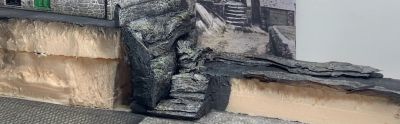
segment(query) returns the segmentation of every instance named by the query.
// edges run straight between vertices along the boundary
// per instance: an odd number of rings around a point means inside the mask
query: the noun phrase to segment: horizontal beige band
[[[332,88],[308,83],[300,82],[296,85],[290,85],[272,82],[262,82],[255,79],[251,80],[237,79],[231,79],[232,84],[230,98],[227,111],[239,113],[243,113],[251,115],[269,117],[295,121],[299,121],[304,123],[317,124],[400,124],[400,106],[391,102],[383,97],[362,95],[360,94],[347,94],[346,92]]]
[[[0,21],[0,48],[15,51],[34,52],[49,55],[56,55],[77,57],[98,58],[114,59],[120,57],[120,31],[117,29],[98,27],[88,26],[81,26],[57,22],[49,22],[11,19],[7,21]]]

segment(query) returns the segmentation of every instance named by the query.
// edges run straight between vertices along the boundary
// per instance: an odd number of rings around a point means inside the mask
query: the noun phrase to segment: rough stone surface
[[[353,65],[346,63],[341,63],[337,62],[333,63],[317,63],[303,62],[294,60],[268,56],[262,57],[252,57],[238,56],[232,57],[232,55],[215,55],[213,58],[206,62],[207,71],[205,73],[210,79],[210,84],[212,96],[212,107],[219,110],[224,110],[227,104],[227,101],[229,97],[230,79],[235,78],[254,78],[269,82],[268,81],[286,83],[315,83],[336,88],[345,90],[351,93],[357,93],[365,91],[371,91],[373,94],[387,97],[393,101],[393,102],[400,103],[400,81],[398,80],[382,78],[382,75],[375,69],[364,66]]]
[[[67,14],[73,15],[86,16],[98,18],[104,18],[105,16],[105,5],[104,0],[54,0],[50,2],[51,4],[51,8],[53,12]]]
[[[177,119],[189,119],[189,120],[201,118],[204,114],[208,113],[208,107],[206,102],[202,101],[198,101],[187,99],[166,99],[168,100],[163,100],[159,103],[155,109],[156,110],[151,110],[147,112],[157,116],[166,117]]]
[[[295,35],[296,35],[294,26],[271,26],[270,29],[269,27],[270,41],[268,46],[272,47],[271,49],[274,55],[291,59],[295,59],[296,55],[296,46]]]
[[[337,62],[320,63],[300,61],[282,58],[281,57],[269,56],[268,55],[264,56],[239,56],[231,54],[224,54],[215,56],[215,58],[221,61],[225,61],[229,62],[243,65],[256,66],[271,66],[279,68],[287,71],[291,73],[309,75],[313,76],[328,77],[338,77],[342,76],[355,77],[368,78],[375,77],[380,78],[384,76],[379,73],[378,74],[379,70],[371,67],[358,65],[354,65],[349,63]],[[232,59],[236,59],[238,61],[228,61]]]
[[[157,106],[154,110],[147,111],[150,113],[158,116],[179,118],[184,119],[197,119],[201,117],[208,112],[210,108],[209,105],[209,99],[208,94],[209,82],[208,78],[203,75],[199,73],[195,73],[191,72],[192,73],[181,73],[173,76],[172,78],[171,91],[170,89],[169,99],[162,100]],[[188,70],[198,71],[195,66],[191,68],[189,66]],[[193,60],[193,55],[185,59]],[[194,49],[187,48],[186,51],[193,51]],[[195,57],[196,59],[200,60],[204,60],[204,58],[202,59]],[[182,51],[183,49],[178,48],[178,51]],[[195,61],[191,61],[193,63],[197,64]],[[180,65],[182,61],[178,61]],[[178,56],[181,58],[184,56]],[[187,55],[185,54],[179,54],[182,55]]]
[[[168,10],[170,13],[161,13],[154,15],[154,8],[165,9],[170,7],[175,4],[168,4],[169,1],[150,1],[136,4],[126,7],[124,11],[128,11],[135,12],[140,10],[140,16],[132,18],[130,16],[120,15],[130,20],[123,28],[124,42],[126,43],[128,50],[128,54],[134,74],[133,78],[134,84],[134,97],[137,103],[148,109],[154,109],[161,98],[168,95],[170,87],[172,75],[176,73],[176,52],[173,46],[180,37],[188,33],[191,28],[192,30],[192,16],[190,12],[186,11],[176,11]],[[155,3],[149,4],[152,2],[157,2]]]
[[[181,73],[198,72],[201,70],[202,70],[205,58],[206,53],[210,52],[210,49],[204,49],[196,48],[197,43],[193,40],[181,40],[177,42],[177,50],[179,58],[178,60],[179,64],[179,72]]]
[[[193,74],[188,73],[184,74],[174,75],[172,78],[172,84],[171,93],[177,92],[194,93],[205,93],[207,89],[208,83],[207,85],[208,81],[207,78],[202,75],[198,74]]]
[[[181,0],[141,0],[141,2],[138,2],[124,8],[123,7],[119,13],[120,19],[120,21],[119,19],[121,25],[123,25],[132,21],[149,16],[157,16],[176,11],[186,10],[184,6],[185,2]]]

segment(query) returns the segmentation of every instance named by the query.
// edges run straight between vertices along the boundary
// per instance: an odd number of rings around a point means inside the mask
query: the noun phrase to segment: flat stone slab
[[[91,25],[105,27],[118,27],[117,23],[115,21],[111,20],[99,19],[87,17],[74,16],[70,15],[65,15],[47,12],[40,11],[36,11],[24,10],[12,8],[6,8],[0,7],[0,18],[12,18],[29,19],[46,21],[50,21],[63,22],[81,25]]]

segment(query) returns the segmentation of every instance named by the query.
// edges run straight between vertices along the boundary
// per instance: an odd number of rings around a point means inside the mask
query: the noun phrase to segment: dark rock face
[[[204,53],[208,50],[196,49],[195,46],[196,45],[193,38],[188,37],[188,39],[178,41],[177,46],[178,58],[178,65],[180,74],[174,75],[172,78],[171,91],[170,89],[169,99],[162,100],[155,109],[147,112],[152,114],[167,117],[172,117],[184,119],[197,119],[201,117],[205,114],[210,110],[209,101],[208,91],[209,87],[209,79],[205,76],[200,73],[200,71],[203,67],[205,59]]]
[[[120,13],[120,22],[123,26],[124,41],[128,50],[128,54],[133,74],[134,101],[133,106],[134,111],[141,113],[145,113],[157,116],[169,117],[187,119],[195,119],[199,118],[209,111],[207,99],[208,79],[203,74],[198,73],[204,62],[204,58],[203,53],[207,50],[195,49],[195,41],[192,35],[194,35],[194,20],[191,12],[187,10],[186,0],[143,0],[123,8]]]
[[[176,117],[184,119],[197,119],[201,117],[209,111],[208,98],[206,93],[208,88],[208,79],[202,75],[198,74],[188,73],[176,75],[172,78],[172,87],[170,93],[170,99],[162,100],[157,106],[154,110],[150,111],[150,113],[166,117]]]
[[[196,42],[193,40],[181,40],[177,42],[177,50],[179,57],[178,59],[179,63],[179,72],[181,73],[198,72],[205,69],[203,65],[205,61],[206,53],[210,52],[212,50],[208,49],[200,49],[196,48]]]
[[[130,16],[125,16],[121,18],[132,19],[124,23],[123,29],[124,41],[127,47],[129,59],[133,70],[134,92],[134,97],[138,104],[150,109],[155,108],[162,97],[167,96],[170,88],[172,75],[176,73],[176,53],[174,45],[178,38],[188,33],[192,28],[192,16],[190,12],[186,11],[174,11],[170,9],[166,10],[157,14],[154,14],[155,8],[167,8],[178,5],[182,1],[178,0],[172,0],[170,1],[163,0],[159,1],[148,1],[135,4],[121,11],[129,11],[133,13],[140,12],[140,16],[135,16],[135,18],[130,18]],[[172,4],[169,2],[175,2]]]

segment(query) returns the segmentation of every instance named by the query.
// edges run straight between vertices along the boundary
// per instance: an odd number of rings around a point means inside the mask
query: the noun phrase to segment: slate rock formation
[[[288,59],[272,56],[254,56],[238,55],[223,53],[211,55],[214,56],[206,62],[205,65],[208,69],[204,72],[210,79],[209,85],[212,96],[212,108],[219,110],[225,110],[229,99],[230,87],[230,79],[235,78],[243,78],[258,79],[267,82],[277,82],[290,84],[301,83],[313,83],[341,89],[348,91],[348,93],[352,93],[364,91],[371,91],[373,94],[387,97],[396,103],[400,103],[400,81],[392,79],[384,78],[382,74],[378,73],[379,70],[371,67],[355,65],[347,63],[335,62],[321,63],[307,62]]]
[[[151,1],[141,2],[121,9],[121,20],[130,20],[123,23],[123,27],[122,32],[124,36],[123,40],[127,47],[128,55],[134,74],[133,78],[134,84],[134,98],[140,104],[147,108],[151,109],[155,107],[160,99],[168,94],[171,79],[173,74],[175,74],[176,66],[176,52],[173,46],[178,39],[189,32],[192,28],[192,14],[183,8],[173,7],[174,6],[182,6],[186,2],[179,0],[155,0]],[[125,11],[133,12],[132,15],[123,15]],[[135,15],[135,12],[140,12],[140,15]],[[162,9],[162,11],[157,9]]]
[[[206,104],[207,98],[206,94],[208,87],[208,79],[203,75],[197,73],[204,61],[201,56],[204,50],[195,49],[195,42],[192,36],[195,34],[193,13],[187,7],[186,1],[182,0],[144,0],[121,9],[120,13],[120,24],[122,24],[123,30],[124,42],[127,47],[128,56],[133,72],[133,78],[134,102],[131,106],[135,112],[155,115],[160,116],[190,119],[194,119],[199,118],[208,112]]]
[[[189,35],[188,39],[178,41],[177,44],[178,62],[179,74],[173,76],[169,98],[161,101],[154,110],[150,110],[149,113],[156,115],[167,117],[172,117],[186,119],[198,119],[200,118],[210,111],[209,100],[209,92],[208,94],[209,84],[208,86],[209,81],[207,77],[199,72],[205,69],[203,65],[205,60],[206,54],[209,50],[205,49],[197,49],[193,36],[194,35]]]

